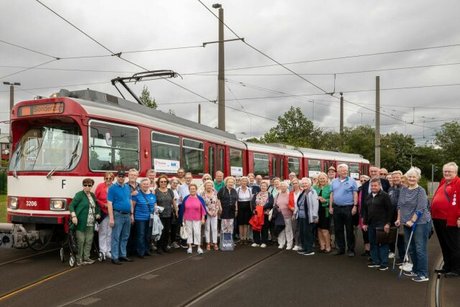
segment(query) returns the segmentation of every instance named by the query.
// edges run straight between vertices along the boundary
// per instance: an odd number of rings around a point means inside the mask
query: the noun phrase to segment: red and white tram
[[[13,108],[11,122],[12,152],[8,174],[8,220],[21,235],[14,236],[14,246],[19,247],[34,245],[38,248],[49,239],[55,231],[63,233],[69,215],[68,206],[75,193],[80,190],[83,177],[93,177],[97,185],[103,179],[103,172],[134,168],[139,170],[142,177],[148,169],[154,168],[158,173],[175,174],[178,168],[182,167],[198,178],[204,173],[214,173],[221,169],[225,175],[243,176],[250,172],[268,177],[276,176],[287,179],[290,172],[298,173],[298,177],[309,176],[320,171],[326,171],[329,166],[344,163],[348,163],[354,176],[367,172],[369,161],[358,155],[291,147],[282,145],[263,145],[239,141],[234,135],[202,125],[110,95],[90,90],[72,91],[61,90],[56,97],[20,102]]]

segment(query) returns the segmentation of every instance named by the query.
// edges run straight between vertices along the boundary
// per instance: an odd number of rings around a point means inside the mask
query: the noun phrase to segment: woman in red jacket
[[[433,224],[441,247],[444,260],[444,265],[442,269],[435,271],[438,273],[445,273],[446,277],[460,277],[460,208],[456,198],[460,195],[460,180],[458,176],[458,165],[454,162],[449,162],[443,166],[443,174],[444,178],[441,181],[439,186],[434,195],[432,203],[431,210],[433,220]]]

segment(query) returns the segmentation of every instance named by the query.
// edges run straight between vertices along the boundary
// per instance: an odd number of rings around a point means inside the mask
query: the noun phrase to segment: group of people
[[[279,249],[293,250],[302,255],[310,256],[315,254],[315,245],[320,253],[331,254],[335,242],[336,255],[355,256],[355,242],[354,227],[358,225],[362,232],[365,249],[362,255],[369,257],[368,267],[384,271],[388,269],[389,258],[396,257],[398,265],[410,260],[412,264],[405,274],[417,282],[429,281],[427,243],[433,224],[439,239],[444,257],[444,268],[439,272],[451,277],[460,275],[460,211],[456,203],[457,191],[460,187],[457,164],[451,162],[444,165],[443,172],[444,176],[430,206],[426,192],[418,183],[421,177],[420,169],[413,167],[404,174],[400,171],[391,172],[372,166],[369,170],[369,176],[361,176],[358,182],[349,176],[347,164],[332,165],[326,173],[321,172],[311,178],[298,179],[295,173],[289,173],[289,182],[274,177],[269,183],[251,173],[239,178],[227,177],[220,171],[216,172],[214,181],[210,174],[204,174],[200,185],[192,183],[193,175],[180,168],[171,180],[164,174],[156,178],[155,170],[148,170],[144,179],[138,181],[139,172],[134,169],[128,170],[128,181],[124,171],[106,173],[103,182],[97,186],[94,195],[91,191],[94,181],[89,178],[83,180],[83,190],[76,194],[70,206],[72,222],[76,225],[79,250],[76,264],[91,264],[90,251],[96,221],[100,221],[98,232],[100,251],[116,265],[133,260],[128,257],[129,245],[135,246],[131,251],[141,258],[151,255],[152,216],[157,214],[164,229],[154,247],[158,253],[169,253],[172,248],[184,247],[191,254],[195,245],[198,254],[202,254],[204,250],[219,250],[218,239],[223,233],[230,234],[238,243],[264,248],[269,244],[277,241]],[[181,239],[179,235],[184,230],[187,239]],[[389,239],[398,227],[394,240]],[[334,230],[334,243],[331,234],[332,226]]]

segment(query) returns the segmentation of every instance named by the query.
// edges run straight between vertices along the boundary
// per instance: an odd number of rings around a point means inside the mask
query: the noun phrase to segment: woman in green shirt
[[[330,224],[329,203],[330,195],[330,186],[328,182],[327,174],[322,172],[317,176],[318,181],[317,185],[313,186],[316,191],[318,195],[319,207],[318,214],[319,218],[318,227],[318,237],[320,244],[320,251],[326,253],[331,252],[331,247]]]

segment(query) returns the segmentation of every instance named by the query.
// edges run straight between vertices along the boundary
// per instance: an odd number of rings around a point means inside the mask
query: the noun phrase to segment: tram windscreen
[[[50,126],[34,127],[28,130],[22,137],[12,156],[10,163],[10,171],[62,171],[71,170],[76,166],[80,159],[82,152],[82,135],[79,126],[61,126],[63,127]]]

